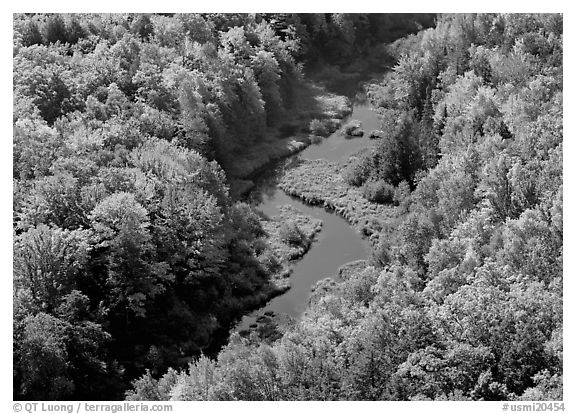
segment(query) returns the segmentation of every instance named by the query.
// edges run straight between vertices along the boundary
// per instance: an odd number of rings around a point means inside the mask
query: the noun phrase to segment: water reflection
[[[281,191],[278,186],[284,172],[288,169],[298,166],[301,162],[301,157],[297,155],[278,161],[259,173],[257,177],[253,179],[255,186],[246,197],[246,201],[252,205],[260,208],[268,203],[273,201],[276,193]]]

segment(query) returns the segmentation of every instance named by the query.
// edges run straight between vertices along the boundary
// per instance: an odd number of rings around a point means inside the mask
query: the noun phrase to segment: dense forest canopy
[[[368,267],[344,272],[342,284],[327,280],[316,288],[303,319],[274,344],[255,337],[234,337],[216,360],[203,357],[183,371],[170,370],[158,380],[147,374],[137,381],[130,398],[191,400],[200,399],[334,399],[443,400],[562,399],[562,17],[557,15],[441,15],[434,27],[391,44],[386,50],[398,60],[392,71],[369,89],[370,98],[381,116],[383,136],[375,147],[358,157],[343,174],[349,185],[363,187],[365,196],[374,201],[396,204],[397,221],[382,230]],[[379,197],[390,189],[394,197]]]
[[[562,269],[563,23],[561,15],[507,14],[430,15],[292,14],[27,14],[14,16],[13,206],[14,242],[14,399],[130,399],[221,400],[414,399],[553,400],[562,398]],[[229,173],[238,153],[257,145],[299,107],[294,92],[310,68],[364,60],[392,62],[394,68],[368,87],[368,97],[381,118],[381,135],[373,148],[358,155],[342,173],[347,186],[360,188],[366,200],[388,206],[395,219],[375,232],[375,248],[366,264],[343,273],[341,284],[328,279],[316,286],[304,317],[276,340],[232,335],[227,345],[217,353],[227,329],[244,311],[261,303],[278,264],[257,211],[230,196]]]
[[[329,37],[337,60],[357,53],[353,46],[393,38],[415,29],[417,19],[432,21],[429,16],[403,16],[411,27],[398,34],[382,28],[371,33],[371,25],[389,16],[372,17],[355,36],[356,15],[179,14],[14,14],[13,63],[14,109],[13,113],[14,335],[14,397],[28,399],[121,398],[130,381],[147,369],[158,375],[171,366],[179,367],[201,352],[213,352],[222,343],[222,336],[239,314],[263,301],[279,261],[267,242],[260,218],[248,205],[231,200],[226,170],[233,165],[237,154],[259,143],[270,131],[281,126],[286,114],[295,108],[293,90],[303,81],[302,66]]]

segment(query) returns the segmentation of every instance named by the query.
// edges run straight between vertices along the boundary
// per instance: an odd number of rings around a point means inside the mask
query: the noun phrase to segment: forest
[[[563,18],[557,14],[315,14],[19,14],[13,16],[13,396],[19,400],[559,400],[563,398]],[[342,165],[305,162],[288,172],[279,186],[291,195],[333,207],[332,177],[341,193],[359,195],[334,212],[351,219],[373,248],[369,257],[316,284],[303,316],[274,336],[229,334],[239,317],[289,288],[278,282],[290,264],[309,249],[320,226],[306,218],[276,221],[262,214],[237,190],[244,160],[296,134],[322,134],[335,116],[306,112],[302,101],[310,95],[312,78],[346,76],[347,70],[366,71],[376,66],[381,75],[366,86],[366,94],[381,123],[372,147],[356,154]]]

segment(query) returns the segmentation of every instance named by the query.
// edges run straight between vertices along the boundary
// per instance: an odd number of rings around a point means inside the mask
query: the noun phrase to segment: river
[[[343,124],[352,119],[360,121],[365,132],[363,137],[352,138],[343,136],[339,130],[317,144],[313,144],[298,154],[280,162],[264,171],[255,181],[257,187],[251,192],[250,200],[253,205],[268,216],[278,215],[280,205],[292,205],[306,214],[322,220],[323,226],[311,248],[303,258],[296,262],[290,277],[291,289],[285,293],[272,299],[263,307],[243,317],[237,326],[236,330],[246,329],[267,311],[277,314],[286,314],[295,319],[299,318],[306,308],[313,285],[318,281],[327,277],[335,277],[339,267],[349,262],[366,258],[371,250],[368,242],[341,217],[321,207],[309,206],[297,198],[286,195],[277,185],[283,171],[291,166],[298,157],[305,159],[317,159],[322,158],[332,161],[343,160],[363,148],[373,145],[373,141],[368,138],[370,131],[379,128],[380,124],[376,114],[367,102],[363,93],[359,93],[352,97],[353,111],[350,116],[343,120]]]

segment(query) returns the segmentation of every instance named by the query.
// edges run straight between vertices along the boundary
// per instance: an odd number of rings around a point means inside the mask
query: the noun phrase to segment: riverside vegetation
[[[444,400],[562,399],[562,138],[562,15],[480,15],[402,16],[346,14],[227,15],[14,15],[14,398],[21,399],[241,400],[439,399]],[[321,95],[338,104],[340,98],[329,94],[331,76],[359,70],[351,61],[378,63],[393,69],[368,88],[369,98],[382,119],[373,146],[345,162],[305,161],[286,173],[280,184],[287,193],[335,210],[371,239],[373,251],[368,260],[355,262],[314,286],[306,313],[273,336],[226,334],[238,316],[257,305],[282,286],[289,261],[303,255],[322,225],[286,207],[278,218],[267,218],[229,194],[234,179],[249,180],[242,172],[263,167],[255,148],[285,146],[300,134],[321,136],[340,126],[332,114],[318,108],[316,94],[300,67],[302,62],[327,78]],[[249,160],[241,169],[234,164],[238,154]],[[299,109],[298,95],[312,104]]]

